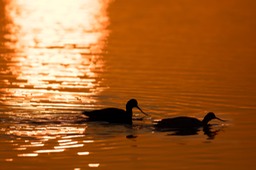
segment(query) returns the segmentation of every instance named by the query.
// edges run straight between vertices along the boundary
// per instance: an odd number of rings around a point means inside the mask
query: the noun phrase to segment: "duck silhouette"
[[[197,119],[197,118],[192,117],[182,116],[171,118],[166,118],[159,121],[155,123],[154,127],[160,129],[191,129],[195,128],[194,129],[202,127],[207,127],[209,122],[214,119],[220,120],[221,121],[225,121],[221,119],[215,116],[216,115],[212,112],[208,112],[202,121]]]
[[[147,116],[149,115],[142,111],[138,105],[138,103],[136,99],[131,99],[127,102],[126,106],[126,110],[121,109],[117,108],[107,108],[89,111],[83,111],[82,113],[87,116],[89,121],[103,121],[111,123],[128,124],[132,124],[132,118],[133,114],[132,110],[133,108],[137,108],[139,110],[144,114]]]

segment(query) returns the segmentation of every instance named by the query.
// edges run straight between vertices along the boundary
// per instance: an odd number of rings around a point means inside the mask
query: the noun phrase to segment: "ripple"
[[[63,152],[66,150],[64,149],[50,149],[46,150],[39,150],[33,151],[36,153],[56,153]]]
[[[89,152],[85,151],[87,152],[77,152],[77,154],[81,156],[84,155],[89,155],[91,153]]]
[[[88,166],[94,168],[96,168],[100,166],[100,163],[89,163]]]
[[[85,145],[83,144],[76,144],[72,145],[68,145],[56,146],[53,148],[57,149],[61,149],[74,148],[82,147]]]
[[[25,153],[23,154],[19,154],[16,156],[21,157],[37,157],[39,155],[36,153]]]

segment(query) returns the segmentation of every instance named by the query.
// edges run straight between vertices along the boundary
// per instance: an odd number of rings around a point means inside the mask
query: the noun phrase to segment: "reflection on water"
[[[17,157],[35,157],[39,154],[50,153],[56,153],[63,152],[67,149],[83,147],[85,143],[89,143],[94,141],[92,140],[83,140],[85,141],[79,140],[84,137],[86,127],[82,126],[81,127],[63,126],[53,126],[49,125],[41,126],[34,126],[23,124],[25,125],[18,125],[10,127],[7,131],[7,135],[13,136],[13,140],[11,142],[14,148],[18,152]],[[85,155],[85,153],[89,156],[89,152],[79,152],[78,155]],[[14,158],[5,158],[9,160]]]
[[[1,145],[11,148],[12,152],[5,152],[5,150],[1,150],[2,159],[6,162],[14,162],[18,166],[22,158],[31,158],[51,154],[66,152],[73,149],[78,156],[87,156],[91,154],[84,146],[94,142],[90,137],[85,136],[87,127],[85,124],[80,124],[84,118],[75,115],[65,115],[62,113],[70,113],[74,112],[79,113],[82,107],[90,108],[96,101],[99,94],[106,88],[102,83],[103,80],[101,75],[104,70],[104,61],[103,56],[105,52],[105,45],[109,32],[107,28],[109,24],[109,20],[106,11],[110,2],[109,0],[82,0],[76,1],[66,0],[62,1],[54,0],[33,1],[13,0],[11,1],[0,1],[1,7],[1,19],[0,40],[0,104],[4,119],[0,119],[2,126],[0,129],[4,136]],[[99,167],[99,163],[93,161],[88,163],[87,167]],[[78,125],[73,125],[76,121],[80,121]],[[74,150],[81,147],[81,150]]]
[[[213,140],[217,134],[225,129],[223,128],[227,125],[218,126],[214,125],[216,126],[208,126],[203,128],[199,128],[183,129],[165,129],[160,131],[164,132],[168,132],[168,135],[173,136],[186,136],[195,135],[199,135],[201,132],[202,131],[204,135],[206,135],[208,140]]]
[[[95,96],[99,94],[105,87],[101,85],[102,79],[100,75],[104,68],[104,63],[102,55],[104,52],[105,42],[109,33],[107,27],[109,22],[105,11],[110,1],[91,0],[74,2],[68,0],[62,1],[60,6],[59,1],[53,0],[28,2],[19,0],[14,0],[6,4],[6,17],[8,22],[4,27],[8,33],[4,35],[5,39],[4,46],[12,52],[0,54],[4,69],[1,69],[1,73],[5,78],[1,80],[1,86],[6,88],[1,88],[1,103],[10,108],[33,109],[39,111],[55,110],[73,109],[85,103],[89,104],[95,102]]]
[[[210,1],[148,1],[117,0],[112,3],[108,0],[39,0],[35,1],[15,0],[0,0],[0,147],[0,155],[1,169],[47,169],[70,169],[79,170],[95,168],[110,169],[171,169],[189,169],[193,170],[204,169],[210,170],[231,169],[244,169],[254,167],[255,149],[255,86],[256,82],[255,73],[255,9],[256,1],[249,0],[241,1],[237,0],[224,2]],[[199,131],[161,132],[155,131],[151,123],[141,121],[131,126],[110,125],[105,123],[86,122],[78,109],[91,109],[108,106],[122,108],[124,102],[131,98],[136,98],[153,119],[182,115],[189,116],[202,117],[206,111],[216,111],[223,118],[229,120],[228,125],[214,125],[209,129],[199,129]]]

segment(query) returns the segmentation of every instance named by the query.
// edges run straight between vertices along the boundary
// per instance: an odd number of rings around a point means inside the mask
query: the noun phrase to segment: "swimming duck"
[[[136,99],[131,99],[127,102],[126,106],[126,110],[121,109],[117,108],[106,108],[97,110],[87,111],[83,111],[83,114],[87,116],[89,121],[103,121],[111,123],[131,124],[132,124],[132,114],[133,114],[132,110],[134,107],[138,109],[144,114],[148,116],[149,115],[142,111],[138,105],[138,103]]]
[[[203,120],[201,121],[196,118],[183,116],[171,118],[166,118],[159,121],[154,125],[156,128],[160,128],[177,129],[182,129],[197,128],[204,127],[208,126],[208,122],[212,120],[213,119],[217,119],[221,121],[225,121],[221,119],[215,116],[216,115],[212,112],[208,112],[210,113],[207,113]]]

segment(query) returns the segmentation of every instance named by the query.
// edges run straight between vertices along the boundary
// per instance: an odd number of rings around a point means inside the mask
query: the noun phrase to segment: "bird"
[[[201,127],[205,128],[206,127],[210,124],[207,123],[213,119],[218,119],[216,120],[225,121],[221,119],[215,116],[216,115],[212,112],[208,112],[210,113],[207,113],[203,120],[201,121],[196,118],[192,117],[182,116],[171,118],[165,118],[159,121],[154,124],[154,127],[160,129],[171,129],[175,130],[186,129],[197,129]]]
[[[87,116],[89,121],[102,121],[110,123],[128,124],[132,124],[132,117],[133,113],[132,110],[133,108],[137,108],[139,110],[144,114],[147,116],[148,116],[148,114],[142,111],[142,110],[138,105],[138,103],[136,99],[131,99],[127,102],[126,106],[126,110],[121,109],[117,108],[107,108],[95,110],[88,111],[84,111],[81,113]]]

